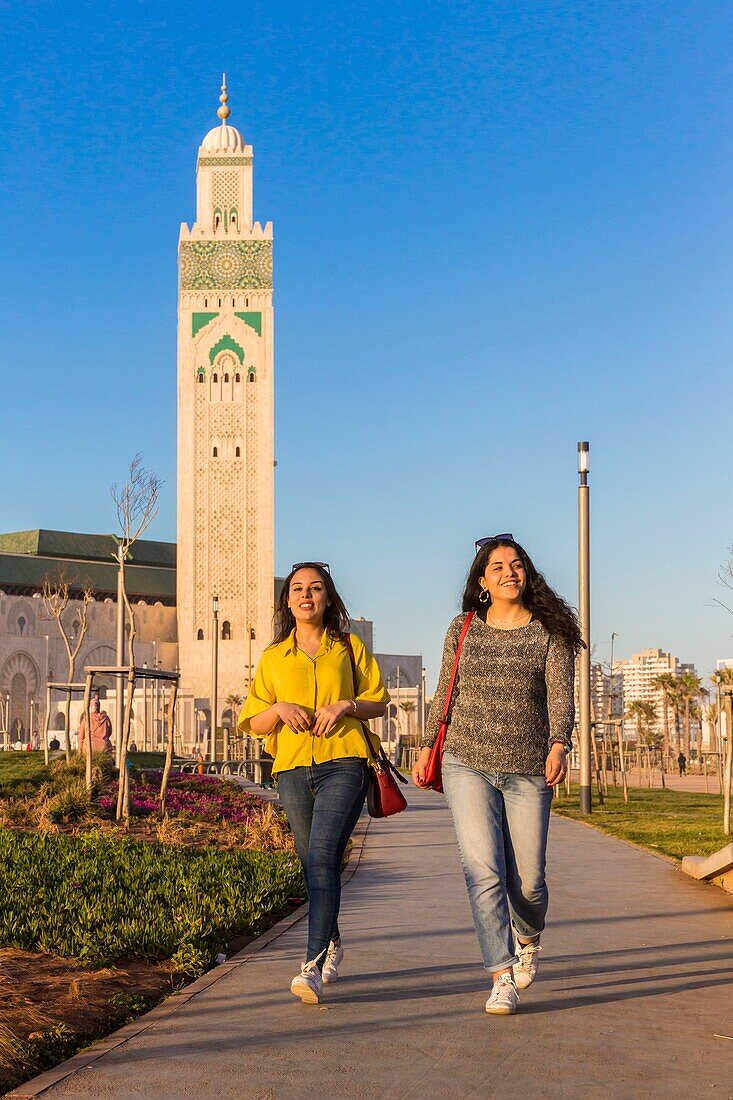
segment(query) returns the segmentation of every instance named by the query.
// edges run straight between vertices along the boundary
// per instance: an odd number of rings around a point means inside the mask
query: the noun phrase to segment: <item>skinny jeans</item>
[[[338,919],[341,895],[341,867],[346,845],[363,808],[367,790],[367,765],[365,760],[354,756],[291,769],[278,773],[277,788],[294,836],[297,852],[302,865],[310,904],[306,961],[316,960],[319,971],[323,968],[324,956],[331,940],[339,938]]]
[[[443,785],[455,828],[474,922],[485,969],[490,973],[509,968],[518,962],[515,950],[514,931],[525,941],[540,935],[544,927],[548,901],[548,892],[545,877],[546,853],[552,793],[543,776],[506,773],[487,773],[468,766],[446,751],[442,765]]]

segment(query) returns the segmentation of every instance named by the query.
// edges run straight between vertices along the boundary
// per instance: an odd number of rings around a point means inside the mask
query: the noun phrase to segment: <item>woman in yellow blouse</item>
[[[338,924],[341,864],[346,845],[361,812],[367,791],[367,762],[370,757],[362,721],[384,715],[389,698],[375,659],[357,635],[349,635],[349,617],[325,563],[307,562],[294,565],[284,583],[274,614],[274,642],[264,651],[238,722],[242,732],[266,739],[265,748],[274,758],[273,770],[303,868],[310,904],[306,962],[291,984],[291,991],[305,1003],[319,1003],[323,982],[335,981],[343,954]],[[356,667],[356,684],[346,639],[350,640]],[[371,733],[372,749],[378,751],[379,738]]]

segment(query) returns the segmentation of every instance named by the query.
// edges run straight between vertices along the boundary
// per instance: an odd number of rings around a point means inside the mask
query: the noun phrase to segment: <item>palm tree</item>
[[[229,730],[226,736],[227,744],[227,748],[229,748],[229,742],[236,737],[236,727],[237,715],[239,708],[242,704],[243,698],[239,693],[231,692],[225,697],[225,703],[232,715]]]
[[[656,709],[653,703],[638,700],[630,703],[627,708],[626,717],[632,718],[636,722],[637,736],[637,766],[641,777],[641,750],[643,745],[647,750],[647,758],[649,762],[649,737],[650,727],[656,719]],[[651,774],[649,783],[651,787]]]
[[[411,716],[416,709],[416,703],[412,700],[406,700],[399,703],[399,705],[401,710],[405,713],[407,721],[407,739],[411,739]]]
[[[678,681],[681,704],[683,727],[683,751],[689,762],[690,756],[691,732],[691,722],[693,715],[693,706],[701,697],[704,693],[700,678],[692,673],[683,673]]]
[[[652,687],[661,694],[663,710],[663,760],[667,762],[670,751],[669,726],[669,707],[676,679],[671,672],[659,674],[652,682]]]

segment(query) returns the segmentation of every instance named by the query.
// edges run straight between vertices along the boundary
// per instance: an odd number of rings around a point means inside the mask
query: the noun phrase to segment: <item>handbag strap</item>
[[[449,714],[455,683],[457,677],[461,652],[465,638],[475,614],[474,611],[468,612],[458,639],[452,672],[446,693],[446,695],[441,722],[447,724],[449,720]]]
[[[378,768],[385,768],[389,771],[401,782],[406,785],[407,781],[395,767],[387,757],[381,744],[377,755],[374,750],[369,735],[369,728],[362,719],[358,719],[366,743],[372,765]],[[354,697],[358,692],[358,678],[354,653],[350,635],[344,633],[343,640],[348,652],[351,667],[354,690]]]

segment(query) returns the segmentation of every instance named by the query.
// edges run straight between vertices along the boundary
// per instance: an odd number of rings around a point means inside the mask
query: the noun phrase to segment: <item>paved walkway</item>
[[[321,1006],[303,1006],[287,992],[303,951],[305,923],[296,923],[261,951],[212,972],[186,995],[125,1030],[128,1039],[82,1069],[42,1093],[44,1097],[178,1098],[183,1097],[253,1100],[456,1098],[663,1098],[733,1097],[733,898],[708,885],[689,880],[668,863],[571,821],[554,819],[551,837],[551,921],[545,935],[540,978],[522,997],[521,1012],[515,1017],[488,1017],[483,1010],[488,984],[481,966],[447,810],[441,796],[412,790],[410,810],[398,818],[370,824],[359,867],[345,888],[341,925],[347,952],[342,975]],[[16,1096],[40,1095],[26,1086]]]

